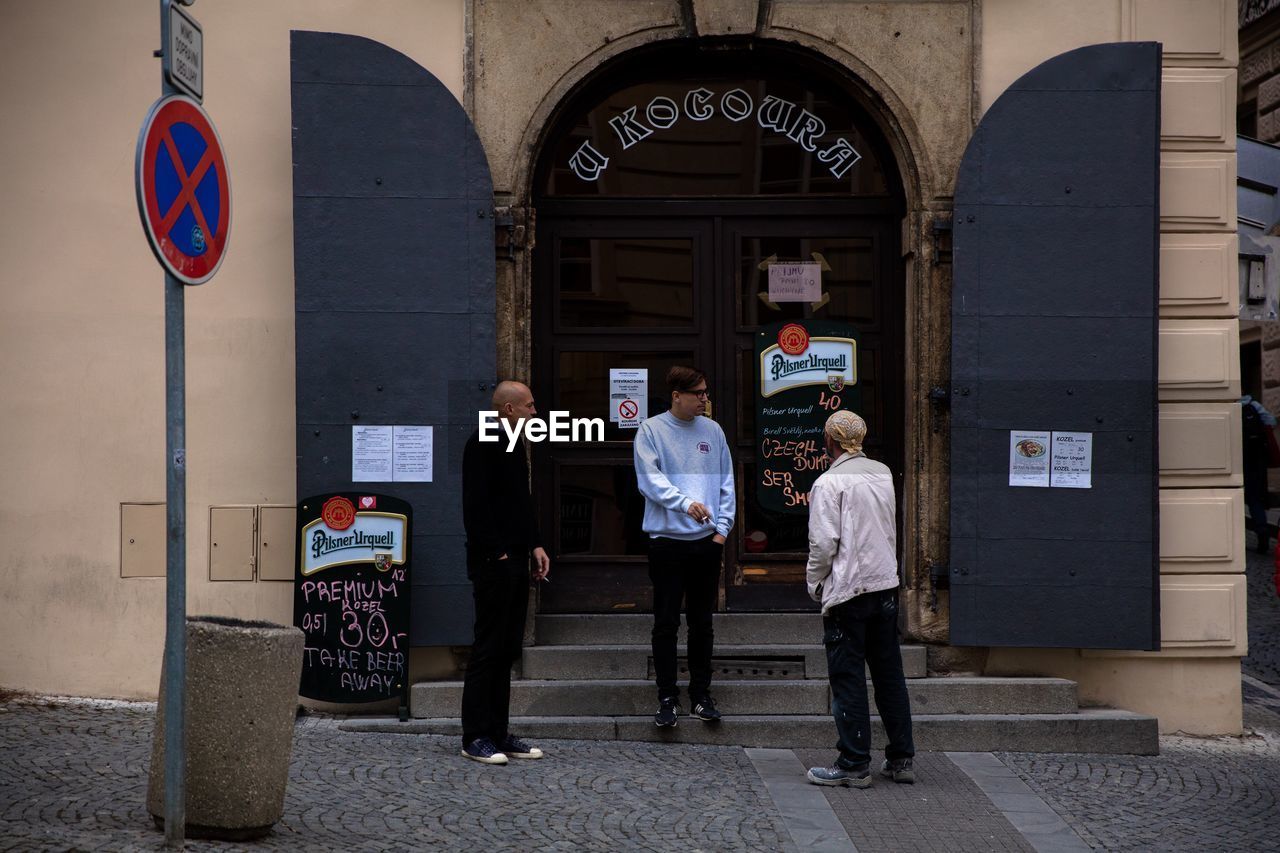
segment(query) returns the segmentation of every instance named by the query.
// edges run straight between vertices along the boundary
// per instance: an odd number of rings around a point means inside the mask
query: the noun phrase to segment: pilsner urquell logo
[[[821,356],[814,352],[810,352],[806,357],[789,359],[780,353],[776,353],[772,356],[770,367],[772,379],[776,381],[781,377],[803,372],[816,371],[830,372],[837,371],[843,372],[848,366],[847,356],[843,353],[838,356],[830,357]]]
[[[335,552],[350,549],[370,549],[375,547],[394,548],[394,530],[388,530],[382,533],[371,534],[356,530],[346,536],[330,536],[322,529],[315,529],[311,539],[311,552],[313,559]]]

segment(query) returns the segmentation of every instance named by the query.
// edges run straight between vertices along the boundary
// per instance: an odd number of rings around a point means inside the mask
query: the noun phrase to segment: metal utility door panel
[[[954,278],[952,326],[951,643],[958,645],[1147,649],[1159,647],[1157,453],[1156,440],[1160,45],[1147,43],[1094,45],[1053,58],[1018,80],[988,111],[967,148],[957,183],[954,223]],[[1090,433],[1092,443],[1090,489],[1010,486],[1012,430]]]

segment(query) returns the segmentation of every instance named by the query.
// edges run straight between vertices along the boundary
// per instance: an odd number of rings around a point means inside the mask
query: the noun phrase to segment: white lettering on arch
[[[716,110],[708,103],[715,94],[704,86],[687,92],[684,101],[684,113],[696,121],[704,121],[711,118]]]
[[[755,98],[740,86],[718,95],[719,112],[728,120],[737,123],[754,116],[760,128],[782,134],[819,159],[837,179],[842,179],[863,157],[846,138],[838,138],[820,149],[821,139],[827,132],[827,125],[821,117],[793,102],[775,95],[764,96],[757,110]],[[673,129],[683,115],[696,122],[704,122],[715,117],[717,94],[704,85],[684,92],[682,104],[672,97],[661,95],[653,97],[644,108],[643,120],[637,117],[638,106],[630,106],[607,121],[625,151],[659,131]],[[590,182],[599,179],[611,160],[587,140],[575,150],[568,163],[569,167],[579,179]]]
[[[787,134],[788,138],[796,142],[809,152],[814,152],[817,148],[816,139],[822,136],[826,131],[826,126],[824,121],[805,108],[795,123]]]
[[[736,88],[722,95],[720,104],[722,112],[732,121],[739,122],[751,116],[754,110],[754,103],[750,96],[742,88]]]
[[[680,115],[678,105],[670,98],[663,96],[658,96],[651,101],[646,109],[646,116],[650,124],[657,129],[668,129],[675,124]]]
[[[786,133],[796,104],[769,94],[762,103],[757,113],[757,119],[761,128],[774,130],[780,133]]]
[[[841,178],[847,173],[849,169],[861,159],[861,154],[855,150],[851,144],[844,138],[839,138],[833,145],[818,153],[818,158],[821,162],[831,164],[828,169],[835,178]]]
[[[583,180],[588,182],[597,180],[608,164],[609,159],[596,150],[589,140],[583,143],[569,160],[569,166],[576,176]]]
[[[652,129],[647,127],[636,120],[636,107],[632,106],[627,108],[622,115],[609,119],[608,123],[621,142],[624,150],[628,148],[652,134]]]

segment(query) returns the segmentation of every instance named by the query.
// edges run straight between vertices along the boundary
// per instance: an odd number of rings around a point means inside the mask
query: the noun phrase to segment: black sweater
[[[508,453],[506,440],[481,443],[478,430],[466,443],[463,460],[463,506],[468,562],[472,566],[498,559],[504,553],[514,560],[524,560],[533,548],[541,546],[535,503],[529,489],[529,472],[523,440]]]

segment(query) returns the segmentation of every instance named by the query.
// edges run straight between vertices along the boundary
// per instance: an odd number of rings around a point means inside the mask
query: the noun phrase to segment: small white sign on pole
[[[771,302],[779,303],[786,302],[817,302],[821,300],[821,265],[817,263],[797,263],[775,262],[769,265],[768,297]]]
[[[203,41],[202,28],[191,15],[183,10],[180,3],[175,0],[169,4],[168,41],[164,57],[164,72],[170,83],[202,103],[203,89]]]
[[[624,429],[636,429],[647,417],[647,369],[610,369],[609,420]]]

